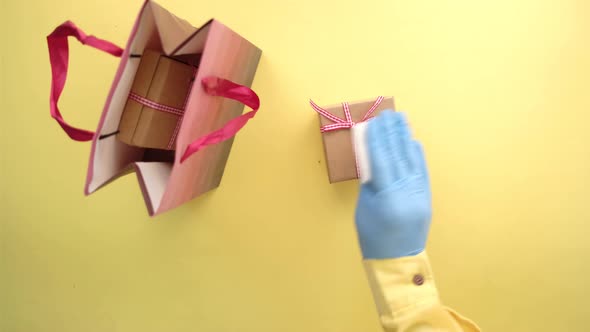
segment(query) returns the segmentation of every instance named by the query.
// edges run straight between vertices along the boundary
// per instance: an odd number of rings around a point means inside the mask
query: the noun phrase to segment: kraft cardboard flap
[[[172,164],[165,162],[136,162],[135,166],[137,177],[150,215],[153,215],[159,209],[161,201],[165,191],[166,185],[172,170]]]
[[[150,3],[152,13],[161,44],[162,51],[167,55],[172,55],[175,49],[193,35],[198,30],[185,20],[179,18],[163,8],[155,2]]]
[[[212,24],[213,20],[210,20],[198,29],[190,36],[184,41],[173,51],[173,55],[180,56],[190,54],[199,54],[203,53],[210,28]]]

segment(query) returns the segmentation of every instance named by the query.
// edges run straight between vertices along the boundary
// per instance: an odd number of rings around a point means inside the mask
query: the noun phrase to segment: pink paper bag
[[[259,97],[250,89],[261,54],[260,49],[216,20],[210,20],[199,28],[195,28],[187,22],[175,16],[151,0],[147,0],[142,7],[124,50],[109,42],[86,34],[69,21],[56,28],[47,38],[52,69],[52,81],[50,99],[51,115],[71,138],[78,141],[92,141],[92,145],[84,193],[88,195],[120,176],[135,170],[150,215],[156,215],[176,207],[207,191],[217,187],[221,180],[235,134],[255,115],[259,107]],[[153,151],[124,144],[116,138],[119,122],[139,64],[141,55],[145,49],[159,50],[162,54],[198,64],[195,81],[188,94],[185,108],[175,143],[175,154],[164,157],[152,157]],[[120,63],[105,104],[96,132],[79,129],[67,124],[60,114],[57,103],[66,81],[68,62],[68,36],[73,36],[82,43],[121,58]],[[242,115],[244,104],[253,110]]]

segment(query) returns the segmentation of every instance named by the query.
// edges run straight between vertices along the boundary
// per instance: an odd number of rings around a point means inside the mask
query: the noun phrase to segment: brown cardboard
[[[195,67],[183,63],[149,50],[145,50],[143,54],[132,86],[131,91],[156,103],[179,109],[183,109],[190,86],[195,74]],[[176,129],[180,116],[153,109],[143,105],[129,98],[126,103],[119,126],[119,132],[117,136],[120,140],[130,145],[148,148],[163,149],[168,149],[169,142]]]
[[[323,133],[323,142],[330,183],[339,182],[358,178],[357,173],[355,154],[353,149],[351,133],[350,129],[340,129],[338,130]],[[357,102],[349,102],[349,107],[353,122],[358,122],[362,120],[366,113],[374,103],[376,99]],[[375,116],[385,109],[395,110],[393,97],[385,97],[372,115]],[[345,119],[344,111],[342,105],[339,104],[330,106],[322,107],[332,114],[342,119]],[[320,127],[326,125],[333,123],[333,122],[319,114],[320,123]]]

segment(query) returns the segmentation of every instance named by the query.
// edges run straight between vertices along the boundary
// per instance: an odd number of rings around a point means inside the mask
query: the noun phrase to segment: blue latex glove
[[[368,123],[367,141],[371,171],[371,179],[361,187],[356,213],[356,224],[363,257],[367,259],[382,259],[416,255],[424,250],[429,230],[432,211],[431,204],[431,194],[426,164],[421,146],[417,141],[413,140],[404,113],[385,111]]]

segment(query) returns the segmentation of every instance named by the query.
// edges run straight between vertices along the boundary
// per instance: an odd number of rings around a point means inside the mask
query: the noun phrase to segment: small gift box
[[[118,139],[127,144],[140,147],[173,150],[175,141],[184,112],[187,97],[196,73],[196,67],[184,63],[150,50],[145,50],[141,58],[132,87],[119,124]]]
[[[359,178],[359,170],[353,144],[353,140],[351,134],[351,128],[359,123],[367,121],[382,111],[387,109],[394,110],[394,102],[393,97],[384,97],[380,96],[375,100],[369,100],[349,103],[345,102],[339,105],[320,107],[312,101],[309,101],[313,109],[318,112],[319,116],[328,173],[330,183],[345,181]]]

